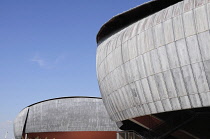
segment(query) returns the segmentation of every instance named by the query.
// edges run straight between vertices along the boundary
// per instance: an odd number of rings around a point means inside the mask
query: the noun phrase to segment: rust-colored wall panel
[[[140,123],[148,128],[152,128],[156,126],[161,123],[161,120],[158,119],[152,116],[148,115],[146,116],[144,116],[133,118],[134,120]]]
[[[144,116],[133,118],[133,121],[134,119],[137,123],[138,122],[148,128],[151,129],[155,127],[163,122],[164,123],[164,121],[161,121],[163,120],[157,118],[157,117],[150,115],[146,115],[148,116]],[[182,131],[182,130],[178,130],[173,133],[171,135],[177,138],[192,139],[192,137],[189,133],[185,132]]]
[[[57,132],[41,133],[28,133],[28,139],[36,139],[34,138],[38,137],[42,139],[45,139],[47,136],[47,139],[116,139],[116,132],[114,131],[82,131],[80,132]]]

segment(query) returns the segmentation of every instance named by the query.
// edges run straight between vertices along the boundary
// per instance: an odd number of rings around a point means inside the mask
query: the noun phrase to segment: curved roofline
[[[70,96],[68,97],[60,97],[56,98],[48,99],[34,103],[24,108],[24,109],[28,107],[31,107],[32,106],[40,103],[49,101],[54,100],[62,99],[73,98],[90,98],[99,99],[103,99],[101,97],[97,97],[85,96]]]
[[[118,31],[123,28],[135,22],[148,16],[157,12],[183,0],[152,0],[129,10],[117,15],[112,18],[101,27],[97,35],[96,40],[98,44],[99,44],[109,36],[113,34],[114,32]]]

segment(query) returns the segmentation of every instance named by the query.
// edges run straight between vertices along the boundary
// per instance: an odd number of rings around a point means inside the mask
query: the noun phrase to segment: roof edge
[[[157,12],[183,0],[154,0],[147,2],[140,5],[122,13],[117,15],[112,18],[101,27],[96,37],[97,44],[99,44],[109,36],[123,28],[135,22],[148,16]]]
[[[30,107],[37,104],[48,101],[61,99],[74,98],[90,98],[99,99],[103,99],[101,97],[97,97],[87,96],[68,96],[70,97],[67,96],[65,97],[61,97],[48,99],[34,103],[24,108],[24,109],[28,107]]]

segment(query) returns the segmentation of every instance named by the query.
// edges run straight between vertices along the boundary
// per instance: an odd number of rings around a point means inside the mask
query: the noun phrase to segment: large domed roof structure
[[[96,59],[97,76],[101,94],[107,110],[112,120],[116,121],[122,130],[134,130],[143,136],[152,138],[181,137],[186,138],[190,137],[199,138],[203,138],[210,137],[208,123],[210,123],[209,117],[210,109],[210,15],[210,0],[154,0],[127,11],[114,17],[102,26],[97,36],[97,41],[98,45]]]

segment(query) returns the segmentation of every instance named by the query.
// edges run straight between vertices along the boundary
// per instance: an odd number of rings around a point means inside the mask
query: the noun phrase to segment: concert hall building
[[[106,108],[111,119],[115,121],[120,129],[125,131],[132,130],[138,134],[145,138],[210,138],[210,43],[210,0],[153,0],[115,16],[102,26],[97,35],[97,53],[96,60],[97,76],[101,94]],[[127,139],[122,133],[122,138]]]
[[[25,108],[19,113],[14,122],[14,129],[15,139],[116,139],[116,133],[118,130],[116,123],[110,120],[101,98],[93,97],[67,97],[63,98],[58,98],[42,101],[31,105]]]

